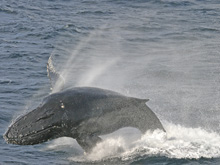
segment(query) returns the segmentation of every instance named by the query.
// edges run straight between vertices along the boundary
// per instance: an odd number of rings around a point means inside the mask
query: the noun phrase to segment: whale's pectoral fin
[[[62,90],[63,86],[64,88],[65,82],[65,81],[61,74],[58,73],[58,71],[57,73],[53,64],[53,60],[52,59],[53,55],[51,55],[48,60],[47,66],[47,70],[48,76],[49,77],[52,88],[50,89],[54,88],[54,87],[58,80],[59,82],[59,84],[58,84]]]
[[[95,135],[85,135],[81,136],[77,138],[76,139],[76,140],[81,147],[87,152],[90,152],[91,150],[97,143],[102,141],[103,140],[99,137]]]

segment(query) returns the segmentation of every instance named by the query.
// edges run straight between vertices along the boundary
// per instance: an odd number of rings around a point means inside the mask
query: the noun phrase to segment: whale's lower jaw
[[[39,144],[45,142],[54,138],[61,137],[57,132],[61,132],[62,128],[57,126],[50,126],[40,129],[42,130],[35,131],[33,127],[29,127],[29,134],[24,133],[21,128],[19,131],[16,127],[17,123],[13,124],[3,136],[5,140],[8,144],[26,145],[32,145]],[[23,119],[21,118],[19,121],[20,121]],[[24,118],[27,118],[25,115]]]
[[[20,137],[14,138],[8,138],[7,135],[5,135],[3,136],[6,142],[6,143],[10,144],[23,145],[33,145],[42,143],[50,139],[44,140],[42,140],[41,138],[41,140],[36,137],[34,138],[30,137],[26,137],[18,138]]]

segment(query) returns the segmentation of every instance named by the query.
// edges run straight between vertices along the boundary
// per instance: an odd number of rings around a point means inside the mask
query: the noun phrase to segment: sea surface
[[[30,0],[0,0],[0,164],[24,165],[53,164],[75,165],[86,164],[173,164],[220,164],[220,29],[220,0],[46,0],[42,1]],[[90,154],[85,154],[74,139],[65,137],[53,140],[42,144],[30,146],[23,146],[7,144],[2,136],[10,125],[19,116],[28,112],[38,106],[43,98],[51,93],[63,90],[58,82],[51,90],[51,84],[47,76],[47,63],[50,56],[55,70],[61,74],[67,87],[76,86],[92,86],[113,90],[129,96],[151,99],[147,104],[156,114],[163,124],[166,130],[166,134],[159,131],[147,132],[143,135],[137,130],[133,128],[125,128],[103,137],[103,142],[97,145]]]

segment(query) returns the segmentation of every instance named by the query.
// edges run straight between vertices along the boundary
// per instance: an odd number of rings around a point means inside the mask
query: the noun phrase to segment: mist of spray
[[[60,91],[63,87],[65,82],[65,88],[69,87],[78,86],[96,86],[95,84],[100,77],[108,70],[120,60],[121,56],[116,54],[117,49],[114,44],[113,49],[107,40],[114,40],[114,42],[118,43],[117,37],[113,35],[114,36],[107,36],[107,38],[103,38],[104,33],[106,30],[104,25],[96,30],[92,31],[88,36],[81,40],[77,46],[73,49],[72,53],[65,57],[66,61],[58,72],[61,76],[55,83],[53,87],[52,93]],[[53,63],[53,54],[52,54],[49,61],[51,63]],[[103,45],[102,44],[107,41],[107,43]],[[54,68],[55,71],[55,67],[52,65]]]

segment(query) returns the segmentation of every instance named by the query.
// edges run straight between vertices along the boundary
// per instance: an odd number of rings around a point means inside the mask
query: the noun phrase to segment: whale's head
[[[8,144],[9,143],[23,145],[29,145],[41,143],[57,137],[64,136],[67,125],[67,116],[65,106],[63,102],[58,98],[60,97],[48,97],[45,102],[38,107],[32,111],[21,117],[11,125],[5,134],[4,137]]]

